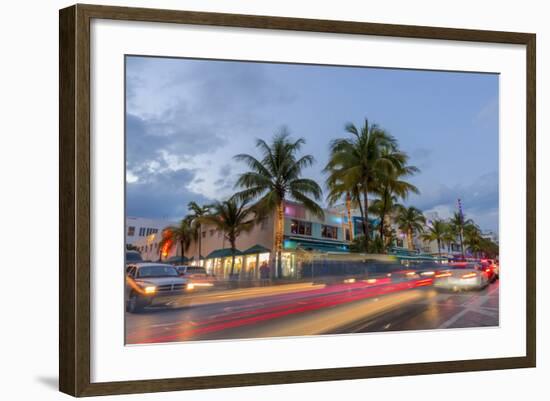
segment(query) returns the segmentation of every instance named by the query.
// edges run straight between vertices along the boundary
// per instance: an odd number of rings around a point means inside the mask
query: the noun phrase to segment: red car
[[[490,283],[493,283],[498,277],[498,273],[496,264],[491,260],[487,259],[482,259],[480,263],[484,271],[488,278]]]

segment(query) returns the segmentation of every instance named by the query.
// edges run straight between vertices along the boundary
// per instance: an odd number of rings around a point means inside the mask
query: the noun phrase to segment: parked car
[[[125,263],[127,267],[130,265],[137,263],[143,262],[141,255],[138,251],[132,250],[127,250],[125,256]]]
[[[127,271],[125,291],[126,308],[128,312],[133,313],[141,312],[145,307],[153,305],[165,305],[175,301],[184,296],[187,290],[188,279],[179,276],[177,270],[171,265],[159,263],[136,263],[128,267]]]
[[[181,277],[185,277],[189,282],[190,289],[197,287],[209,287],[213,286],[215,279],[214,275],[209,275],[204,267],[198,266],[191,266],[184,265],[180,266],[176,266],[178,273]]]
[[[438,289],[455,291],[472,290],[480,290],[486,287],[489,283],[489,276],[488,274],[480,263],[458,262],[456,263],[450,263],[446,269],[438,271],[434,276],[433,286]]]

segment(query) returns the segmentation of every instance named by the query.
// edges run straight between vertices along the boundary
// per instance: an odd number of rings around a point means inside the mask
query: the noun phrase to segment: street
[[[134,344],[205,340],[236,339],[289,336],[455,328],[499,326],[499,282],[497,281],[480,291],[454,293],[440,292],[420,281],[410,281],[395,283],[369,280],[349,283],[331,284],[302,283],[189,294],[172,307],[151,308],[139,314],[126,313],[126,344]]]

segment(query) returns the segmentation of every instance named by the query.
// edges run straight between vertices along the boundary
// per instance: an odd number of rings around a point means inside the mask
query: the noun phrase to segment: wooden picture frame
[[[535,127],[535,57],[536,39],[535,34],[352,22],[244,15],[86,5],[75,5],[60,11],[59,24],[60,28],[59,115],[60,130],[59,201],[60,231],[59,356],[60,360],[59,385],[61,391],[74,396],[82,396],[214,388],[352,379],[534,367],[536,360],[536,283],[535,252],[536,248]],[[526,45],[527,98],[526,139],[527,143],[526,248],[527,259],[526,302],[526,356],[520,357],[417,363],[394,365],[321,369],[181,378],[92,383],[90,379],[90,212],[90,22],[94,18],[116,20],[173,23],[213,26],[335,33],[510,44]]]

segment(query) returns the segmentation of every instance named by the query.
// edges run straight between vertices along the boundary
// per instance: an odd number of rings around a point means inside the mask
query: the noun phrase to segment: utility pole
[[[461,250],[462,258],[464,259],[465,257],[463,241],[464,235],[463,227],[464,223],[464,215],[463,213],[461,200],[459,197],[457,200],[457,205],[460,218],[460,238]]]

